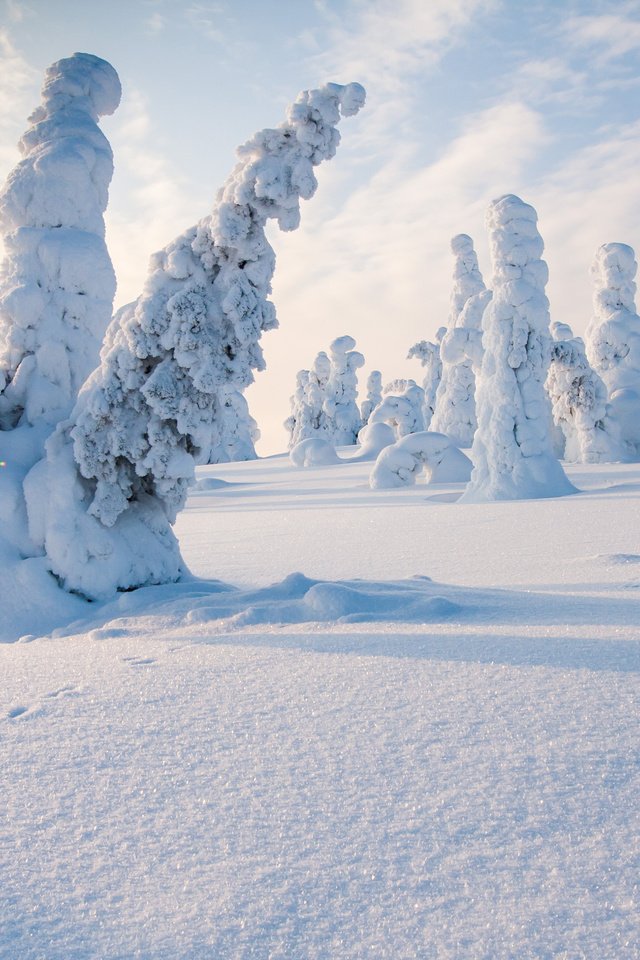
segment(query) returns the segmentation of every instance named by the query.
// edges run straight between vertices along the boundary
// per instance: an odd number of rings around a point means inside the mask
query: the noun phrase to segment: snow
[[[359,84],[332,84],[302,92],[288,109],[287,119],[279,128],[261,130],[238,149],[238,163],[221,189],[211,213],[151,257],[148,276],[141,297],[120,311],[118,330],[110,329],[100,365],[85,383],[69,419],[61,424],[47,445],[46,461],[37,466],[26,487],[31,538],[68,589],[98,600],[112,591],[179,579],[184,568],[171,526],[183,506],[197,461],[227,459],[230,450],[252,456],[252,425],[246,405],[232,399],[253,381],[253,370],[265,368],[259,338],[277,325],[274,303],[269,298],[276,257],[264,231],[268,220],[275,220],[283,231],[299,226],[301,200],[313,197],[317,184],[313,167],[334,156],[340,139],[336,124],[362,107],[366,93]]]
[[[380,452],[370,476],[370,484],[373,489],[391,489],[413,484],[423,469],[427,472],[430,482],[436,483],[447,482],[456,482],[467,483],[471,477],[472,464],[468,457],[458,449],[448,437],[440,433],[423,431],[409,434]]]
[[[15,960],[134,957],[160,958],[473,958],[608,957],[631,960],[637,955],[637,716],[640,464],[568,464],[576,497],[461,505],[462,483],[423,484],[399,490],[369,490],[369,464],[357,461],[300,470],[281,457],[203,467],[175,529],[193,579],[121,594],[105,603],[89,603],[59,590],[39,559],[3,564],[3,639],[0,645],[3,802],[0,830],[0,957]]]
[[[504,195],[490,204],[487,214],[493,268],[492,297],[483,314],[483,361],[478,380],[476,397],[478,426],[474,438],[472,453],[474,468],[465,501],[521,499],[569,494],[574,491],[554,454],[550,427],[552,422],[551,402],[544,388],[550,360],[549,304],[545,292],[549,269],[541,257],[544,245],[537,228],[537,214],[533,208],[514,195]]]

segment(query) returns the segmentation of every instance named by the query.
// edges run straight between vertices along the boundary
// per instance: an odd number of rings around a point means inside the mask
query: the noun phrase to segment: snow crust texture
[[[551,433],[551,405],[544,387],[550,359],[549,311],[545,290],[548,274],[547,264],[542,260],[543,242],[538,230],[536,210],[516,196],[506,195],[491,203],[487,216],[493,267],[493,296],[484,313],[483,326],[484,357],[477,395],[478,427],[471,452],[474,468],[471,481],[463,499],[470,501],[505,500],[566,495],[574,491],[553,451]]]
[[[341,117],[355,114],[365,100],[361,85],[328,84],[320,89],[303,92],[289,109],[286,121],[279,128],[263,130],[238,149],[239,163],[219,193],[213,213],[152,257],[145,287],[139,299],[121,310],[117,329],[112,329],[100,366],[85,385],[71,418],[49,448],[47,464],[30,486],[33,534],[44,547],[53,569],[69,588],[92,594],[92,570],[106,591],[105,555],[114,559],[111,590],[178,577],[183,566],[169,527],[184,504],[196,462],[224,442],[219,428],[231,390],[240,392],[253,380],[253,371],[265,367],[259,341],[263,332],[277,326],[274,306],[268,298],[276,258],[265,236],[266,221],[273,218],[283,230],[295,230],[300,220],[300,200],[312,197],[317,185],[313,167],[334,155],[340,138],[336,127]],[[62,526],[55,514],[43,515],[40,504],[66,498],[71,484],[80,498]],[[132,532],[145,523],[154,533],[155,554],[136,548]],[[66,448],[72,446],[78,474],[72,484],[68,471],[73,468]],[[246,413],[235,405],[234,417]]]
[[[53,425],[68,414],[83,382],[97,364],[100,345],[111,316],[116,280],[104,240],[104,215],[113,168],[112,148],[98,126],[99,117],[113,112],[120,102],[120,84],[116,72],[107,62],[89,54],[79,53],[53,64],[46,72],[41,104],[29,118],[31,124],[18,145],[24,159],[11,172],[0,194],[0,228],[4,234],[5,256],[0,272],[0,429],[10,429],[21,423],[33,425],[40,421]]]

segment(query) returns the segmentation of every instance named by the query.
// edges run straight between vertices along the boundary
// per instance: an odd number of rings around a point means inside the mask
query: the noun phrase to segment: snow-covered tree
[[[100,345],[110,319],[117,281],[105,243],[104,215],[113,168],[112,148],[98,126],[99,117],[113,113],[121,98],[120,80],[112,66],[100,58],[81,52],[51,65],[45,73],[41,104],[29,118],[31,124],[18,145],[23,158],[10,174],[0,195],[0,229],[3,233],[6,256],[0,271],[0,429],[11,429],[21,423],[33,425],[42,422],[52,426],[69,413],[82,383],[98,362]]]
[[[252,460],[257,459],[255,443],[261,438],[257,423],[250,414],[248,404],[242,392],[231,386],[221,386],[219,392],[215,415],[214,444],[208,450],[201,448],[199,455],[195,459],[197,464],[211,464]]]
[[[489,297],[484,284],[471,238],[463,233],[452,238],[451,248],[455,258],[454,278],[448,327],[441,343],[442,374],[435,398],[435,411],[429,427],[448,436],[459,446],[469,446],[472,442],[477,423],[475,409],[475,377],[474,368],[481,353],[481,316]]]
[[[594,315],[587,329],[586,336],[587,355],[593,367],[605,383],[608,391],[612,417],[618,425],[623,443],[631,445],[636,455],[640,457],[640,323],[635,304],[637,266],[633,249],[622,243],[606,243],[598,249],[592,268],[594,287]]]
[[[306,399],[310,373],[310,370],[300,370],[296,376],[296,388],[294,393],[290,398],[290,414],[283,424],[289,436],[288,446],[289,450],[299,442],[298,434],[302,425],[307,419],[306,411],[307,407]]]
[[[393,428],[396,439],[418,432],[424,431],[424,391],[412,380],[394,380],[385,386],[382,400],[372,412],[369,420],[370,424],[379,423],[385,423]]]
[[[357,394],[357,370],[364,365],[364,356],[354,349],[355,341],[352,337],[345,335],[334,340],[330,345],[330,359],[331,363],[329,377],[326,384],[323,410],[325,415],[324,428],[325,437],[335,445],[351,445],[357,443],[357,436],[362,424],[360,413],[356,402]]]
[[[483,325],[484,358],[476,396],[478,421],[472,452],[474,468],[470,483],[462,498],[468,501],[511,500],[564,495],[574,491],[552,450],[550,400],[544,388],[550,356],[549,312],[545,289],[548,276],[547,264],[542,260],[543,242],[538,230],[536,211],[516,196],[506,195],[490,204],[487,217],[493,267],[493,297],[484,314]]]
[[[326,436],[325,426],[326,416],[323,407],[326,396],[326,386],[330,373],[330,360],[325,352],[321,350],[316,357],[312,370],[303,370],[298,372],[296,380],[296,390],[290,399],[291,414],[284,424],[289,433],[289,450],[303,440]]]
[[[275,308],[268,298],[276,258],[265,234],[266,221],[274,218],[283,231],[297,228],[300,218],[300,200],[312,197],[317,185],[313,168],[335,154],[339,141],[337,126],[341,116],[355,115],[365,100],[360,84],[328,84],[320,89],[303,92],[289,109],[286,121],[279,128],[262,130],[240,148],[238,164],[219,193],[213,213],[152,257],[145,288],[137,301],[121,312],[120,323],[100,364],[81,393],[71,419],[50,439],[47,461],[36,466],[28,479],[27,496],[32,534],[45,547],[52,570],[68,588],[96,597],[148,583],[172,581],[181,575],[183,566],[171,525],[184,502],[196,459],[210,441],[223,387],[241,391],[265,365],[259,343],[262,333],[276,326]]]
[[[424,397],[423,418],[425,431],[429,428],[435,409],[435,402],[437,390],[442,376],[441,343],[446,332],[446,326],[438,329],[434,342],[424,340],[416,343],[409,349],[408,359],[415,358],[419,359],[424,369],[423,382]]]
[[[564,440],[562,456],[569,462],[592,463],[611,462],[627,458],[630,451],[625,450],[620,440],[617,426],[609,416],[606,385],[588,363],[583,341],[573,336],[570,325],[555,323],[550,326],[553,337],[551,348],[551,361],[545,386],[551,399],[554,423],[561,432]]]
[[[375,408],[382,400],[382,376],[381,372],[377,370],[372,370],[368,377],[366,384],[366,397],[361,406],[361,417],[362,425],[366,426],[369,421],[370,415]]]

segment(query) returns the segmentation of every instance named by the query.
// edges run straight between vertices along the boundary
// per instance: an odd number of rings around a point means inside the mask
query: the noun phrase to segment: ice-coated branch
[[[483,323],[484,358],[476,396],[478,421],[472,452],[474,468],[470,483],[462,499],[469,501],[510,500],[564,495],[574,491],[553,453],[550,429],[551,417],[550,400],[544,389],[550,355],[549,312],[545,289],[548,276],[547,264],[542,260],[543,242],[538,230],[536,211],[516,196],[507,195],[491,203],[487,217],[493,267],[493,297],[484,314]]]
[[[0,195],[0,228],[3,232],[6,257],[0,272],[0,429],[11,429],[21,423],[33,425],[40,422],[53,425],[69,413],[81,385],[98,362],[100,344],[111,316],[116,280],[105,243],[104,215],[113,168],[112,148],[98,126],[99,117],[113,113],[119,104],[121,92],[118,76],[109,63],[86,53],[77,53],[50,66],[46,71],[41,104],[29,118],[31,125],[18,144],[23,158],[8,176]]]
[[[359,84],[329,85],[300,94],[280,127],[261,131],[240,148],[238,164],[219,193],[213,213],[152,257],[149,274],[140,298],[121,312],[119,329],[112,331],[100,365],[84,388],[63,436],[52,437],[46,481],[51,489],[63,473],[79,504],[70,508],[74,522],[66,521],[64,532],[35,505],[33,529],[44,542],[52,568],[69,587],[91,595],[178,578],[183,567],[170,526],[184,503],[196,460],[205,446],[215,447],[212,430],[229,389],[241,391],[265,365],[259,341],[263,332],[276,326],[275,308],[269,298],[275,258],[264,229],[270,218],[286,230],[295,229],[300,219],[299,200],[313,197],[317,184],[313,168],[336,154],[339,117],[355,114],[364,102],[364,90]],[[133,532],[142,524],[155,540],[156,549],[139,553]],[[51,500],[65,500],[66,494],[59,488]],[[72,442],[74,467],[66,451]]]

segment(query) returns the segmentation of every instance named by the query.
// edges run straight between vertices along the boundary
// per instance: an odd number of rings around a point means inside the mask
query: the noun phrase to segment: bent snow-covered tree
[[[476,396],[478,421],[472,452],[474,470],[463,499],[471,502],[549,497],[572,493],[573,489],[554,454],[552,445],[550,400],[544,388],[550,357],[549,314],[545,288],[548,277],[547,264],[542,260],[543,242],[538,230],[536,211],[516,196],[507,195],[491,203],[487,216],[493,268],[493,297],[484,314],[483,327],[484,358]]]
[[[629,451],[625,449],[620,441],[618,428],[609,415],[606,386],[588,362],[583,341],[573,336],[570,325],[555,323],[550,326],[553,337],[551,348],[551,361],[545,387],[551,399],[554,422],[564,439],[562,457],[569,462],[590,463],[612,462],[627,458]]]
[[[103,59],[84,53],[77,53],[48,67],[42,91],[42,103],[29,118],[31,125],[18,144],[23,158],[10,174],[0,195],[0,228],[3,234],[6,256],[0,272],[0,429],[11,429],[22,423],[33,425],[42,422],[52,426],[69,413],[82,383],[98,363],[100,345],[111,316],[116,280],[105,242],[104,216],[113,169],[112,148],[98,126],[99,117],[113,113],[120,102],[121,86],[114,68]]]
[[[369,423],[386,423],[393,429],[396,439],[425,430],[424,417],[424,390],[412,380],[395,380],[386,385],[384,389],[384,395],[380,402],[370,415]]]
[[[480,327],[483,310],[490,296],[485,287],[471,238],[464,233],[452,238],[451,248],[455,258],[454,277],[448,328],[440,344],[442,375],[436,393],[434,414],[430,424],[431,429],[449,436],[458,446],[471,446],[477,423],[475,408],[475,375],[474,371],[482,352]]]
[[[594,314],[586,333],[587,355],[593,367],[605,383],[608,390],[611,417],[618,425],[623,443],[629,446],[632,456],[640,456],[640,321],[635,304],[637,266],[633,249],[623,243],[606,243],[598,249],[592,268],[594,287]]]
[[[83,389],[70,421],[50,439],[47,461],[37,466],[28,479],[28,502],[32,532],[44,545],[52,570],[68,588],[96,597],[144,584],[178,579],[184,569],[171,525],[182,506],[200,449],[211,441],[211,426],[218,414],[222,388],[244,389],[264,363],[259,341],[263,331],[276,327],[275,308],[268,298],[276,258],[264,232],[267,220],[274,219],[283,230],[295,230],[300,220],[300,198],[311,198],[317,185],[313,167],[334,156],[339,142],[337,127],[340,117],[354,115],[364,103],[364,90],[359,84],[331,84],[299,95],[282,126],[261,131],[240,148],[238,164],[219,193],[213,213],[153,257],[142,296],[121,312],[120,324],[100,365]]]

